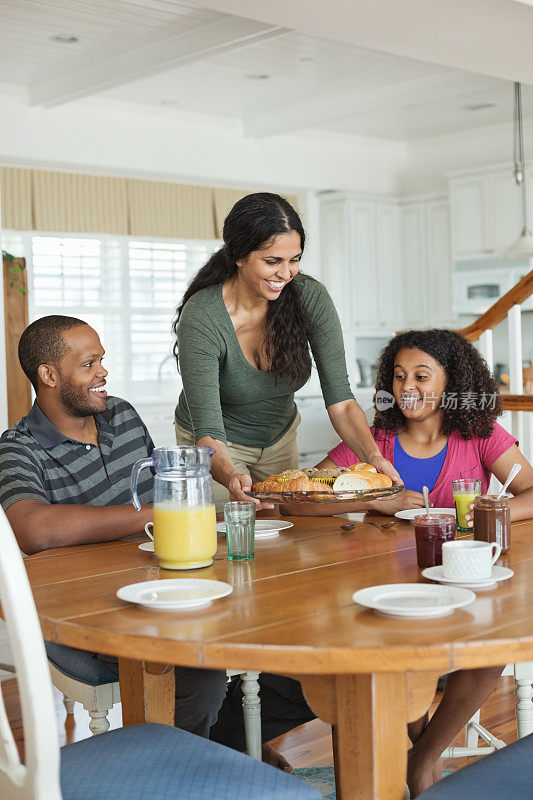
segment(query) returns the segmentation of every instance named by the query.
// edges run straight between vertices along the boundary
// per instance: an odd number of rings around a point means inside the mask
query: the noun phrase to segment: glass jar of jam
[[[497,499],[496,495],[478,495],[474,501],[474,539],[479,541],[496,542],[501,546],[502,553],[508,552],[511,542],[510,513],[509,499],[505,497]]]
[[[449,514],[429,514],[423,513],[414,518],[415,533],[417,550],[417,562],[420,569],[442,565],[442,546],[443,542],[454,540],[456,536],[456,517]]]

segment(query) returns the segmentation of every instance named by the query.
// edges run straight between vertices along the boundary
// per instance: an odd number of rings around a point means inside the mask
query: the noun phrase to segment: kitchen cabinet
[[[394,332],[401,323],[402,316],[401,245],[398,203],[385,200],[362,198],[357,196],[336,194],[332,196],[328,193],[321,200],[321,215],[322,277],[335,302],[345,331],[371,335],[386,331]]]
[[[321,395],[314,396],[303,396],[297,392],[296,401],[302,420],[297,433],[297,437],[299,456],[299,462],[301,467],[313,466],[321,461],[333,447],[339,443],[340,438],[334,429],[331,423]],[[363,410],[368,413],[368,418],[373,422],[373,388],[355,389],[355,398]]]
[[[447,199],[443,198],[426,202],[427,262],[426,279],[428,283],[429,305],[429,321],[436,325],[447,326],[453,326],[452,293],[453,264],[451,248],[450,207]]]
[[[429,284],[425,274],[427,259],[427,236],[425,207],[423,203],[409,203],[401,209],[402,250],[403,248],[403,294],[404,302],[403,313],[406,327],[421,327],[427,317],[426,310],[429,306]]]
[[[321,212],[320,216],[321,228],[320,240],[321,244],[321,270],[322,280],[329,292],[339,315],[343,329],[349,329],[352,324],[353,317],[349,302],[351,293],[351,280],[350,271],[351,259],[349,229],[350,225],[348,216],[349,210],[347,204],[344,199],[334,201],[321,204]]]
[[[406,327],[453,326],[452,297],[452,280],[453,266],[450,241],[449,204],[446,198],[429,198],[421,200],[406,201],[401,206],[401,221],[403,260],[403,273],[404,323]]]
[[[375,211],[376,239],[377,260],[379,268],[379,299],[377,315],[380,327],[397,331],[403,324],[402,298],[403,294],[401,241],[400,228],[400,212],[397,204],[379,203]]]
[[[379,312],[381,302],[378,274],[376,233],[375,226],[375,209],[372,203],[355,202],[350,204],[350,215],[351,249],[350,270],[352,278],[351,295],[355,312],[354,320],[356,327],[374,327],[380,325]]]
[[[520,191],[514,180],[511,167],[504,169],[475,173],[450,175],[450,190],[453,254],[455,260],[477,259],[497,256],[518,238],[521,227],[521,208]],[[528,191],[531,185],[530,177]]]
[[[302,420],[297,433],[297,438],[300,466],[313,466],[323,459],[329,450],[339,442],[339,437],[332,426],[321,395],[313,397],[303,397],[298,394],[296,400],[299,412]]]

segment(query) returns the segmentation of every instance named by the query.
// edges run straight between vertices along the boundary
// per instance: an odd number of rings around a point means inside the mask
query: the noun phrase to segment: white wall
[[[484,167],[493,164],[512,163],[512,152],[513,134],[512,123],[476,129],[461,133],[409,143],[407,150],[406,168],[400,187],[400,194],[407,195],[447,191],[446,173],[456,170]],[[526,163],[533,164],[533,122],[524,123],[524,143]]]
[[[74,167],[114,173],[164,177],[193,182],[310,189],[342,189],[385,194],[395,194],[405,170],[406,149],[403,144],[363,138],[358,139],[340,134],[299,132],[258,140],[242,138],[239,127],[232,122],[220,123],[214,118],[180,117],[175,113],[93,100],[84,100],[54,109],[30,108],[24,93],[4,86],[0,101],[4,123],[0,128],[0,160],[4,163]]]
[[[179,114],[174,111],[89,99],[52,109],[30,108],[25,91],[0,83],[0,106],[4,123],[0,128],[0,162],[32,166],[47,166],[170,179],[201,183],[301,190],[343,190],[385,195],[412,195],[447,191],[446,172],[512,161],[512,124],[508,123],[409,143],[404,143],[325,132],[301,131],[258,140],[242,137],[239,124],[218,118]],[[533,123],[525,125],[526,158],[533,155]]]

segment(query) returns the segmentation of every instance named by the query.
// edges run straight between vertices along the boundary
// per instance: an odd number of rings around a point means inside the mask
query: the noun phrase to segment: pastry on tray
[[[365,490],[390,487],[393,481],[387,476],[378,472],[373,466],[363,463],[359,463],[348,468],[311,468],[287,470],[279,474],[270,476],[266,480],[256,483],[252,487],[253,492],[314,492],[319,491],[325,493],[339,491]]]

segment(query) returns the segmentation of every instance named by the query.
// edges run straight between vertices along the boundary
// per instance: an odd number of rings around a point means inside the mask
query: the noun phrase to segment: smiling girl
[[[376,411],[372,434],[383,456],[392,462],[400,474],[406,490],[390,501],[381,501],[370,505],[384,513],[394,513],[402,507],[422,506],[422,486],[428,485],[430,501],[437,507],[453,508],[452,480],[459,478],[481,479],[481,493],[487,493],[492,473],[503,484],[514,462],[523,467],[508,488],[512,496],[510,503],[512,521],[533,517],[533,469],[518,448],[518,441],[495,421],[502,412],[497,384],[484,361],[474,346],[458,333],[450,330],[429,329],[409,331],[395,336],[383,350],[379,359],[376,382],[376,400],[393,396],[394,404],[389,403],[385,409]],[[319,466],[347,466],[360,460],[346,443],[340,443]]]
[[[487,492],[492,473],[503,483],[514,463],[520,462],[522,469],[509,486],[511,517],[513,521],[533,517],[533,469],[519,450],[517,440],[496,422],[501,410],[498,387],[480,353],[463,337],[452,330],[411,330],[395,336],[383,350],[378,363],[375,400],[384,410],[377,409],[371,430],[382,455],[391,461],[399,472],[406,489],[393,499],[355,505],[353,510],[377,510],[384,514],[393,514],[400,509],[423,506],[422,487],[427,484],[433,506],[453,507],[452,480],[456,478],[480,478],[482,494]],[[415,797],[442,777],[440,755],[495,688],[503,667],[496,667],[454,671],[448,677],[442,700],[430,721],[428,715],[409,725],[409,737],[414,745],[409,753],[407,779],[411,798]],[[348,466],[360,460],[346,443],[340,442],[318,466]],[[328,513],[327,506],[322,506],[319,513]],[[334,504],[333,513],[342,511]]]
[[[329,294],[321,283],[299,272],[306,235],[299,216],[287,200],[273,193],[256,193],[242,198],[230,211],[223,228],[224,246],[211,257],[191,282],[178,308],[174,328],[177,337],[175,352],[183,384],[175,416],[177,443],[207,445],[215,450],[212,464],[217,510],[226,499],[248,500],[245,490],[274,473],[299,466],[296,430],[300,420],[293,396],[310,378],[312,354],[318,371],[322,392],[331,422],[339,435],[358,456],[399,483],[397,472],[382,455],[370,432],[364,414],[351,393],[346,368],[341,325]]]

